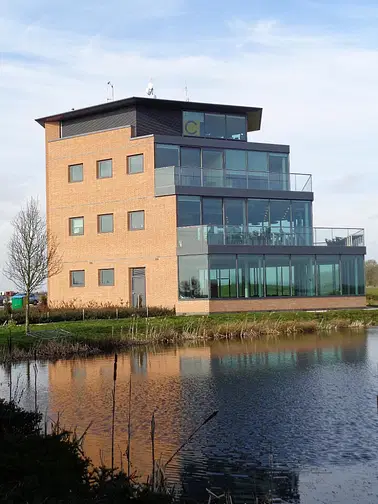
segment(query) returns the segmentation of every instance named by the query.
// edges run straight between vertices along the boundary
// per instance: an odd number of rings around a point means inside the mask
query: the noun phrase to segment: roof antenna
[[[147,95],[156,99],[157,97],[154,93],[154,87],[152,82],[152,78],[150,78],[150,82],[149,82],[147,87],[146,90]]]
[[[110,82],[112,81],[108,81],[107,83],[108,87],[108,91],[110,86],[111,90],[111,97],[107,97],[107,101],[109,102],[110,101],[114,101],[114,87],[112,83]]]
[[[184,87],[186,100],[188,102],[190,101],[189,96],[187,84],[186,80],[185,83],[185,89]]]

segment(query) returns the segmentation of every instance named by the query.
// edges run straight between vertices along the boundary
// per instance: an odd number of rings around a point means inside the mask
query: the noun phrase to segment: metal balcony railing
[[[192,247],[195,242],[202,246],[215,245],[245,245],[256,246],[260,245],[279,246],[328,246],[357,247],[364,246],[364,230],[360,228],[283,228],[227,225],[228,226],[193,226],[177,228],[178,247],[183,248]]]
[[[221,170],[198,167],[176,166],[169,166],[155,169],[155,190],[161,190],[174,186],[231,188],[240,189],[280,190],[289,191],[301,191],[312,192],[312,177],[310,174],[288,173],[282,173],[234,170]]]

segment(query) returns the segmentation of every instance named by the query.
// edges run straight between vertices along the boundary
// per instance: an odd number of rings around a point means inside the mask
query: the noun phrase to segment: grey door
[[[136,308],[146,307],[146,295],[145,272],[145,268],[131,268],[131,276],[132,298],[132,306]]]

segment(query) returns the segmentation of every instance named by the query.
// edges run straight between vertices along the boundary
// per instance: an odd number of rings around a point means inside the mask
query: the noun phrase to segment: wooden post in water
[[[114,359],[114,368],[113,381],[112,402],[112,429],[111,450],[111,462],[112,476],[113,478],[114,464],[114,450],[115,428],[115,419],[116,397],[116,392],[117,370],[117,354],[115,354]]]

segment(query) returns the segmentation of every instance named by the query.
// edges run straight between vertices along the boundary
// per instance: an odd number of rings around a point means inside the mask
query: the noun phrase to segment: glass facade
[[[176,181],[181,185],[192,186],[243,188],[290,190],[289,158],[287,154],[240,150],[241,149],[224,149],[185,147],[167,144],[155,144],[155,168],[172,167],[180,167],[180,180]],[[213,129],[219,132],[223,127],[214,123]]]
[[[207,298],[209,297],[208,282],[208,257],[204,255],[200,256],[183,256],[178,258],[179,268],[179,295],[180,299]]]
[[[183,136],[199,137],[203,137],[223,139],[243,141],[247,141],[247,118],[243,115],[229,115],[214,113],[195,112],[189,111],[183,111]]]
[[[247,233],[250,245],[272,244],[277,245],[312,245],[312,201],[276,200],[233,198],[220,198],[193,196],[178,196],[178,215],[177,219],[178,227],[206,225],[207,226],[224,226],[224,230],[217,228],[217,233],[225,233],[225,244],[243,244]],[[210,228],[210,235],[214,230]],[[209,238],[209,243],[214,243]]]
[[[245,298],[280,297],[290,296],[297,297],[347,295],[361,295],[365,294],[364,279],[364,259],[361,255],[254,255],[213,254],[209,255],[179,256],[179,291],[180,299],[191,298],[209,298],[213,299],[232,298]]]

